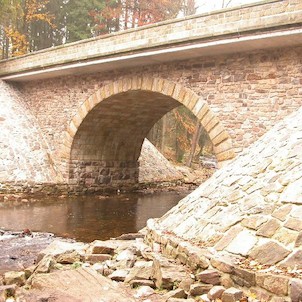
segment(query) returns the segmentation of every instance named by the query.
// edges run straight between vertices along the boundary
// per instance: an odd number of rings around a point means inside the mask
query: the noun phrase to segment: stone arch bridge
[[[28,182],[44,184],[49,183],[76,186],[98,187],[131,185],[137,181],[138,159],[144,138],[155,123],[166,113],[182,104],[194,113],[211,138],[218,161],[223,164],[259,138],[278,121],[301,106],[302,102],[301,72],[302,60],[302,2],[298,0],[266,0],[258,3],[160,23],[45,50],[0,62],[0,100],[1,104],[0,115],[2,162],[0,173],[0,181],[14,184]]]

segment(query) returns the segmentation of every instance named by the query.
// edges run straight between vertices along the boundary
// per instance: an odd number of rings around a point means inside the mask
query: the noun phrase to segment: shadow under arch
[[[219,164],[231,159],[235,156],[230,136],[218,118],[211,110],[205,101],[190,89],[165,79],[146,77],[133,77],[131,78],[124,78],[106,85],[101,88],[84,101],[66,129],[59,156],[61,170],[67,182],[74,185],[95,186],[111,186],[130,185],[136,183],[138,178],[138,159],[143,141],[152,126],[165,114],[180,105],[187,107],[197,118],[208,134],[213,144],[216,157]]]

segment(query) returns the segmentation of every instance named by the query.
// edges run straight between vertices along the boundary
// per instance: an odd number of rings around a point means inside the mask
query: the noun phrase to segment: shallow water
[[[135,193],[105,196],[91,196],[60,198],[55,197],[38,200],[34,202],[22,203],[16,205],[0,204],[0,228],[11,230],[20,230],[28,228],[32,231],[43,232],[51,232],[58,236],[73,238],[80,241],[90,242],[96,239],[105,240],[112,237],[116,237],[124,233],[136,232],[141,229],[146,225],[146,221],[150,218],[160,217],[171,208],[179,202],[186,194],[179,194],[175,192],[162,192],[150,194]]]

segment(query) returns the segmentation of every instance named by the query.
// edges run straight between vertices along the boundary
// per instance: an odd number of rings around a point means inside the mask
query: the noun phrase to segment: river
[[[146,221],[150,218],[160,217],[171,208],[188,193],[166,192],[156,192],[158,193],[147,194],[141,193],[117,194],[106,196],[84,196],[62,197],[45,197],[37,199],[15,203],[0,203],[0,228],[8,230],[20,230],[27,229],[37,232],[48,232],[53,233],[58,236],[75,239],[84,242],[90,242],[96,239],[105,240],[126,233],[136,232],[141,229],[146,225]]]

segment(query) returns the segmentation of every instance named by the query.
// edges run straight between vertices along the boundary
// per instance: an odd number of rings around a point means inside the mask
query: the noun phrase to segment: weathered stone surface
[[[225,287],[221,286],[214,286],[208,293],[208,298],[212,300],[219,299],[221,298],[226,289]]]
[[[188,278],[188,274],[184,269],[179,266],[174,265],[170,263],[164,263],[164,265],[161,265],[161,262],[157,260],[154,260],[153,269],[153,278],[155,282],[156,287],[171,290],[176,285],[174,284],[178,284],[184,279]]]
[[[243,229],[241,226],[235,226],[231,228],[230,228],[223,237],[219,240],[215,246],[215,248],[219,251],[220,251],[226,248],[232,241]]]
[[[247,230],[243,230],[243,231],[239,233],[231,243],[227,246],[226,250],[232,253],[241,255],[246,256],[247,256],[250,250],[254,247],[257,242],[257,238],[249,231]]]
[[[289,213],[290,213],[292,209],[292,205],[285,205],[275,210],[272,214],[272,216],[282,221],[284,221]]]
[[[16,284],[12,284],[10,285],[0,285],[0,301],[2,302],[6,301],[6,298],[16,295],[15,294],[17,286]]]
[[[257,285],[269,291],[276,295],[281,296],[283,295],[286,296],[288,292],[288,286],[289,280],[287,277],[269,274],[270,273],[264,274],[266,273],[260,274],[260,273],[256,275],[256,281]]]
[[[71,252],[76,251],[80,254],[84,254],[84,252],[88,245],[87,244],[79,243],[78,242],[72,243],[64,241],[58,240],[53,241],[48,247],[39,253],[37,261],[40,261],[45,255],[49,255],[55,258],[59,255],[66,253],[70,253]]]
[[[81,301],[83,302],[88,301],[113,302],[117,301],[132,302],[136,300],[128,294],[125,288],[122,284],[116,284],[92,270],[87,268],[80,268],[82,269],[73,270],[59,271],[48,274],[40,274],[33,277],[32,286],[35,289],[51,290],[55,292],[60,288],[64,288],[65,295],[68,296],[75,301]]]
[[[138,280],[151,280],[153,275],[153,268],[150,266],[142,266],[140,267],[135,267],[131,268],[127,277],[125,280],[125,282],[129,282],[135,279]]]
[[[154,282],[150,280],[140,279],[138,280],[131,280],[129,283],[131,286],[132,287],[134,288],[142,286],[148,286],[152,288],[156,287],[155,286]]]
[[[220,273],[216,270],[209,270],[211,269],[200,272],[196,275],[196,279],[204,283],[215,285],[219,285],[220,283]]]
[[[86,261],[92,264],[99,262],[103,262],[107,260],[111,260],[112,259],[112,255],[106,254],[85,254],[85,258],[84,256],[85,261]]]
[[[118,269],[120,270],[116,270],[109,275],[108,278],[112,279],[111,280],[123,282],[129,273],[129,270],[125,269]]]
[[[117,247],[118,246],[114,243],[106,241],[95,240],[95,241],[91,243],[88,250],[87,251],[88,254],[106,254],[113,255],[114,252]]]
[[[302,229],[302,220],[300,219],[292,218],[290,217],[286,222],[284,225],[284,227],[297,231],[301,231]]]
[[[298,302],[302,301],[302,280],[300,279],[292,279],[290,283],[290,294],[291,302]]]
[[[193,296],[197,296],[205,294],[207,294],[213,286],[212,284],[207,284],[195,283],[190,286],[189,294]]]
[[[72,251],[74,252],[68,252],[61,254],[56,258],[56,262],[63,264],[71,264],[75,262],[81,262],[79,261],[83,260],[83,256],[82,256],[76,251]]]
[[[295,247],[299,247],[302,246],[302,232],[300,232],[295,242]]]
[[[243,219],[243,221],[241,223],[243,226],[251,229],[258,230],[261,225],[265,223],[268,219],[266,216],[260,215],[256,215]]]
[[[256,234],[260,236],[267,237],[271,238],[280,227],[281,226],[280,222],[276,219],[270,219],[270,220],[263,224],[258,230]]]
[[[255,285],[256,283],[255,277],[255,273],[252,271],[251,271],[237,267],[234,270],[232,276],[231,274],[231,279],[238,285],[243,287],[251,287]]]
[[[278,229],[273,238],[274,239],[282,243],[287,246],[289,246],[293,244],[296,241],[299,234],[298,232],[282,227],[283,228]]]
[[[177,290],[173,290],[169,292],[164,295],[164,298],[168,300],[171,298],[178,298],[183,299],[187,297],[187,295],[183,289],[175,289]]]
[[[298,251],[294,251],[290,256],[280,263],[280,266],[287,268],[293,268],[302,269],[302,250],[296,250]]]
[[[235,259],[234,259],[227,255],[221,255],[219,256],[218,256],[211,258],[211,263],[213,267],[225,273],[232,273],[234,269]]]
[[[264,264],[273,265],[279,262],[289,255],[290,251],[286,249],[276,242],[270,241],[266,243],[257,247],[252,250],[249,256],[254,259],[258,261],[259,263]]]
[[[242,291],[235,288],[230,288],[226,290],[223,293],[221,298],[222,302],[235,302],[241,299],[243,295],[243,293]]]
[[[5,285],[9,285],[16,284],[20,286],[24,285],[26,281],[26,279],[25,272],[16,272],[12,271],[10,272],[6,272],[4,275],[4,281]]]
[[[133,295],[137,298],[142,298],[150,296],[154,294],[154,289],[148,286],[141,286],[137,291],[135,295]]]
[[[302,204],[302,178],[294,182],[291,182],[280,196],[280,201],[282,202],[298,204]]]

